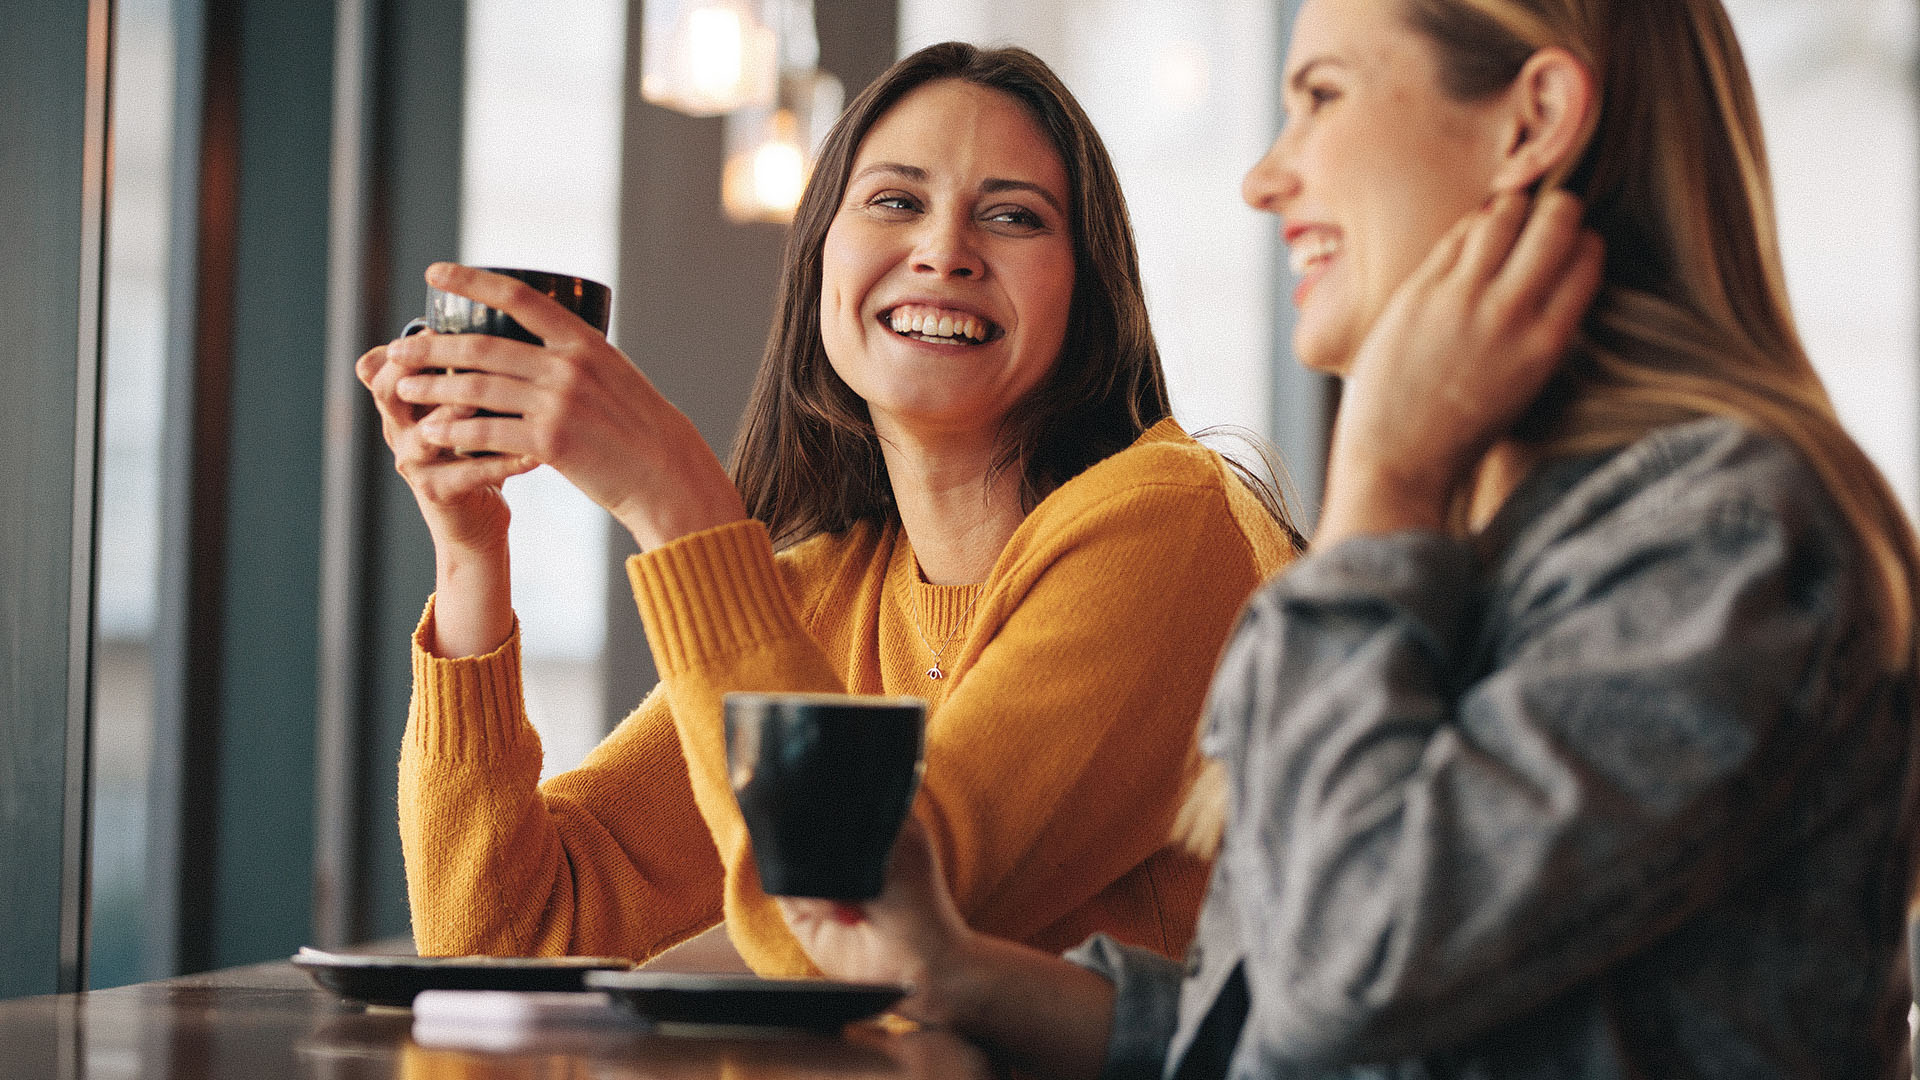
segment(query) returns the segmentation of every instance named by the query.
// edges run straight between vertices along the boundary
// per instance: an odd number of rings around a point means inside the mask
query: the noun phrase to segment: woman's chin
[[[1353,358],[1353,349],[1339,346],[1303,335],[1296,335],[1293,348],[1296,360],[1303,368],[1320,374],[1343,377],[1349,372]]]

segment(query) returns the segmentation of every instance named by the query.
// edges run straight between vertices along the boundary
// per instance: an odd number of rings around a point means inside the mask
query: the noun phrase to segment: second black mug
[[[864,902],[880,895],[893,845],[914,798],[923,769],[925,702],[918,698],[812,694],[729,694],[724,699],[725,726],[731,781],[750,836],[762,887],[767,894]]]

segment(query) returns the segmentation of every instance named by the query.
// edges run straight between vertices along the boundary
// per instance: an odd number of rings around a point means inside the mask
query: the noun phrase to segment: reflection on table
[[[642,1026],[533,1032],[510,1048],[485,1050],[416,1041],[410,1011],[361,1008],[320,992],[291,964],[277,963],[88,993],[0,1001],[0,1076],[62,1080],[117,1080],[121,1078],[209,1078],[361,1080],[472,1080],[645,1078],[649,1080],[789,1080],[842,1077],[863,1080],[983,1080],[994,1073],[979,1051],[943,1031],[892,1031],[876,1024],[854,1025],[839,1037],[790,1033],[650,1032]]]

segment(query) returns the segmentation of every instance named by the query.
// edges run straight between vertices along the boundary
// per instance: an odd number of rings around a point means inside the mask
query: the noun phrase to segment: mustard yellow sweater
[[[1165,839],[1192,768],[1196,723],[1212,669],[1245,597],[1292,554],[1283,533],[1220,459],[1168,421],[1050,494],[1015,531],[984,584],[942,587],[926,583],[898,526],[814,537],[776,555],[762,524],[746,521],[696,534],[629,560],[628,570],[662,681],[578,769],[537,784],[542,752],[522,704],[517,634],[490,655],[447,661],[428,654],[431,602],[413,642],[415,691],[401,758],[400,819],[414,929],[422,954],[606,954],[645,959],[724,919],[740,954],[763,975],[802,975],[814,970],[759,885],[725,765],[721,696],[731,690],[912,694],[928,698],[927,767],[917,812],[930,830],[961,912],[975,928],[1059,952],[1096,930],[1174,956],[1186,947],[1195,921],[1208,867]],[[949,637],[942,681],[928,680],[929,646]]]

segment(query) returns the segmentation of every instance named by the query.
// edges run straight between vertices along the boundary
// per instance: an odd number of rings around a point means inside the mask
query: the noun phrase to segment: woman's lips
[[[881,322],[897,334],[917,340],[935,343],[977,345],[998,338],[1004,331],[989,319],[967,312],[925,304],[904,304],[882,312],[879,317]]]
[[[1325,274],[1331,262],[1341,251],[1342,245],[1338,235],[1315,229],[1288,230],[1289,268],[1298,280],[1294,295],[1295,307],[1301,306],[1312,289]]]

